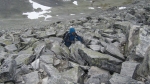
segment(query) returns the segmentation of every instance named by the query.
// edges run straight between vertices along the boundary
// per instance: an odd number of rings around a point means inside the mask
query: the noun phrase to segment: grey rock
[[[30,47],[30,48],[23,50],[17,53],[19,54],[17,55],[28,54],[32,55],[33,53],[33,47]]]
[[[41,55],[40,57],[40,61],[41,61],[47,64],[52,64],[53,62],[53,55]]]
[[[83,26],[87,28],[89,26],[91,26],[91,23],[84,23]]]
[[[127,13],[125,17],[125,20],[130,21],[136,21],[136,17],[135,16],[128,13]]]
[[[26,32],[22,33],[26,35],[31,35],[33,31],[33,29],[28,29],[24,31]]]
[[[118,36],[118,40],[120,44],[122,44],[126,43],[126,37],[123,33],[119,33]]]
[[[24,64],[25,65],[21,66],[20,70],[21,69],[20,75],[21,74],[27,74],[31,72],[30,67]]]
[[[97,51],[101,50],[101,46],[97,45],[89,45],[89,46],[92,50]]]
[[[64,57],[61,58],[69,59],[70,53],[70,52],[69,48],[64,45],[61,45],[61,50],[60,48],[61,52],[61,53]]]
[[[46,31],[46,35],[51,36],[52,35],[56,35],[56,30],[55,32],[54,28],[52,28],[44,30]]]
[[[89,84],[94,83],[95,84],[99,84],[103,83],[108,84],[110,76],[109,72],[104,70],[97,67],[92,66],[89,70],[88,73],[89,78],[90,77],[86,82],[85,84]]]
[[[126,61],[122,63],[122,68],[120,74],[124,76],[128,76],[132,78],[134,76],[136,68],[139,63],[127,61]]]
[[[23,78],[26,84],[38,84],[40,80],[39,79],[38,72],[36,71],[29,73],[23,76]]]
[[[134,53],[131,51],[134,51],[136,48],[139,42],[139,36],[140,30],[140,26],[136,25],[131,25],[129,33],[128,41],[128,45],[125,46],[128,48],[124,49],[127,51],[124,53],[129,54],[133,54],[129,57],[133,57],[131,58],[134,59],[133,56]],[[140,59],[137,55],[136,58],[138,57],[140,60],[141,58]],[[140,54],[140,56],[141,56],[141,55]],[[131,59],[130,58],[130,60],[131,60]]]
[[[122,33],[126,33],[130,31],[129,30],[131,23],[127,21],[121,21],[123,22],[118,21],[114,23],[114,28],[117,29],[115,28],[120,29],[122,29]]]
[[[31,64],[33,68],[33,69],[38,70],[39,68],[40,61],[41,60],[37,59],[36,60],[31,63]]]
[[[110,76],[109,72],[97,67],[93,66],[91,66],[91,67],[88,71],[88,76],[93,77],[91,76],[100,75],[105,75],[109,77]]]
[[[18,67],[22,66],[23,64],[27,64],[31,63],[34,58],[35,60],[35,56],[34,56],[30,54],[20,54],[22,55],[18,55],[15,59]]]
[[[54,59],[53,64],[55,66],[59,65],[61,62],[62,61],[58,59]]]
[[[49,40],[52,42],[56,41],[60,43],[62,42],[62,38],[56,37],[49,37]]]
[[[49,77],[56,78],[60,78],[59,71],[51,64],[46,64],[42,62],[40,64],[40,69],[42,69],[46,72]]]
[[[60,42],[54,41],[52,44],[51,50],[57,55],[60,55],[61,53],[60,48],[61,50],[61,47],[59,43]]]
[[[54,64],[53,65],[59,70],[59,72],[63,72],[70,69],[70,68],[72,68],[72,64],[69,61],[66,60],[54,60]],[[58,62],[57,61],[58,61]],[[57,62],[57,63],[56,63]]]
[[[111,79],[109,80],[111,84],[138,84],[137,81],[128,76],[123,76],[119,74],[115,73],[116,74],[113,74]]]
[[[150,45],[150,39],[149,35],[150,35],[149,31],[150,31],[148,26],[144,26],[145,27],[141,28],[140,29],[139,33],[140,31],[139,36],[138,45],[136,47],[136,55],[138,55],[144,57],[144,55],[145,55],[147,50]]]
[[[121,62],[121,60],[115,58],[107,54],[105,54],[98,52],[85,48],[82,48],[78,50],[80,55],[82,58],[83,59],[87,62],[89,63],[87,64],[91,64],[90,65],[94,63],[95,64],[100,63],[101,60],[110,60],[118,62]]]
[[[117,47],[112,44],[110,44],[106,46],[106,51],[109,55],[110,54],[115,57],[119,59],[124,60],[125,59],[124,56]]]
[[[121,69],[121,64],[119,62],[109,61],[105,60],[101,60],[101,65],[99,67],[103,69],[111,72],[115,72],[120,73]]]
[[[90,44],[93,45],[97,45],[99,42],[100,41],[96,39],[92,39]]]
[[[6,45],[11,45],[12,43],[12,39],[5,39],[5,37],[3,38],[4,37],[0,37],[0,43]]]
[[[64,35],[65,31],[66,30],[58,30],[56,36],[58,37],[62,37]]]
[[[15,44],[13,44],[5,46],[5,49],[10,52],[17,50],[17,48]]]
[[[4,61],[4,62],[0,67],[0,83],[7,81],[14,80],[15,78],[16,65],[16,61],[11,59],[8,59]]]
[[[149,67],[150,65],[149,61],[150,63],[149,57],[150,59],[150,54],[149,50],[150,52],[150,48],[149,46],[148,50],[147,50],[145,55],[144,58],[143,62],[141,63],[137,69],[137,73],[136,71],[137,75],[144,77],[147,77],[150,73],[149,69],[150,71]]]
[[[0,52],[4,52],[4,47],[2,46],[0,46]]]
[[[80,67],[76,67],[72,68],[62,73],[61,74],[62,78],[75,83],[83,84],[83,80],[84,72]],[[66,74],[67,74],[67,75],[66,76]]]
[[[42,38],[49,37],[53,35],[56,35],[56,31],[53,29],[45,29],[45,31],[37,31],[36,33],[38,36],[38,38]]]
[[[84,61],[83,59],[79,54],[78,49],[81,48],[85,47],[81,42],[77,41],[77,43],[76,41],[74,45],[73,43],[70,47],[70,54],[69,59],[73,61],[74,62],[79,63],[81,65],[85,65],[86,61],[85,63],[85,59]]]
[[[46,44],[41,42],[42,43],[38,43],[33,46],[35,46],[34,51],[36,55],[36,58],[40,58],[38,57],[42,54],[41,53],[45,48]]]
[[[102,32],[107,33],[109,34],[114,32],[114,30],[110,29],[106,29]]]

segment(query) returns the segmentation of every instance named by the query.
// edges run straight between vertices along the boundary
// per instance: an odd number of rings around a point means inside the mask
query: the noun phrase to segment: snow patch
[[[30,19],[37,19],[41,17],[44,17],[45,19],[45,20],[52,17],[51,15],[47,15],[46,13],[50,13],[51,11],[48,10],[52,8],[50,7],[44,6],[35,2],[31,0],[28,1],[32,4],[34,10],[35,9],[41,8],[42,11],[38,12],[33,11],[33,12],[22,13],[24,14],[22,15],[28,15],[26,16]]]
[[[86,14],[84,13],[79,13],[82,14]]]
[[[52,8],[50,7],[44,6],[35,2],[31,0],[29,0],[30,4],[31,2],[34,9],[36,9],[41,8],[44,12],[44,10],[48,10]]]
[[[93,7],[87,7],[90,9],[96,9]]]
[[[100,8],[102,7],[98,7],[96,8]]]
[[[119,10],[126,9],[126,7],[119,7]]]
[[[78,2],[76,1],[74,1],[73,4],[78,5]]]
[[[74,14],[69,14],[72,15],[76,15]]]

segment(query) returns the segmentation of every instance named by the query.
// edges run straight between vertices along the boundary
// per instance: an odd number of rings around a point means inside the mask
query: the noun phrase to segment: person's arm
[[[83,38],[80,36],[76,34],[76,39],[82,43],[84,43]]]

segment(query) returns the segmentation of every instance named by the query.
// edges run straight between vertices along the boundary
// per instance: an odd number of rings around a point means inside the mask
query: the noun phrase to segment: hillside
[[[6,30],[0,32],[0,74],[0,83],[5,84],[150,84],[150,77],[149,79],[150,72],[149,65],[150,59],[150,11],[150,0],[135,0],[132,4],[124,5],[125,8],[121,10],[117,6],[106,10],[100,10],[88,16],[76,19],[69,19],[65,21],[57,21],[39,28],[29,28],[18,30],[8,31],[4,31]],[[68,48],[61,43],[63,34],[68,30],[72,25],[76,30],[78,35],[82,36],[84,40],[84,44],[77,42],[73,44]]]

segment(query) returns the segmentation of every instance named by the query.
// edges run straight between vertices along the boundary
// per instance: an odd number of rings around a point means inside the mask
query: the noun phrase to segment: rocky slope
[[[28,29],[12,31],[1,31],[0,36],[0,84],[150,84],[150,73],[149,69],[150,65],[149,63],[150,53],[149,55],[150,47],[150,11],[150,5],[148,0],[144,0],[142,1],[137,1],[123,10],[118,10],[115,8],[103,12],[98,15],[100,16],[91,16],[74,20],[71,20],[67,22],[63,22],[59,21],[51,24],[39,29]],[[83,37],[85,42],[83,45],[79,42],[73,43],[69,49],[62,44],[61,43],[63,34],[70,26],[74,27],[79,35]]]

